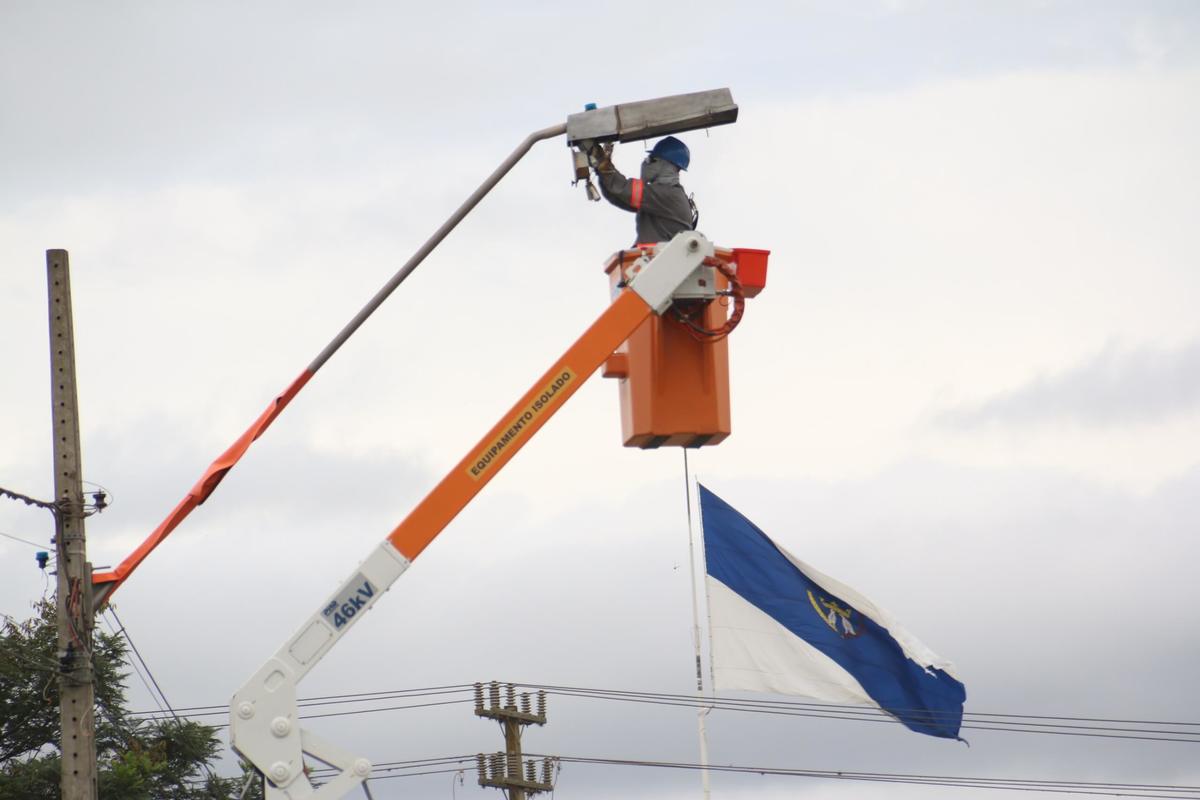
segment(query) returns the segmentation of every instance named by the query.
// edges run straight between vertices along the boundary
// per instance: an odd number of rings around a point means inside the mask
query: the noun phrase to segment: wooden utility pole
[[[543,725],[547,722],[545,710],[545,691],[538,691],[536,712],[532,706],[531,696],[527,693],[521,693],[519,709],[514,685],[506,685],[506,701],[502,703],[500,683],[492,681],[488,688],[489,703],[485,708],[483,684],[475,683],[475,715],[501,722],[505,735],[505,753],[477,754],[478,785],[503,789],[509,800],[527,800],[528,796],[553,790],[552,774],[552,759],[544,758],[541,764],[541,780],[538,780],[537,764],[534,760],[524,761],[521,749],[521,728],[530,724]]]
[[[94,676],[92,660],[94,618],[91,571],[86,555],[78,409],[68,252],[64,250],[48,250],[47,255],[52,392],[54,479],[56,510],[58,649],[60,669],[59,685],[61,709],[62,800],[97,800],[97,759],[94,732]]]

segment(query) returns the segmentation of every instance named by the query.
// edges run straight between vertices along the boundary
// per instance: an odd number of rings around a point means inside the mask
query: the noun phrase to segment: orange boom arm
[[[656,249],[656,254],[618,293],[613,303],[516,403],[360,565],[355,573],[334,592],[232,698],[230,731],[232,746],[270,779],[266,797],[320,800],[338,797],[369,777],[371,765],[299,727],[295,686],[383,594],[429,544],[600,366],[653,313],[662,314],[671,304],[676,289],[714,252],[711,243],[695,232],[686,232]],[[303,769],[305,753],[340,770],[339,776],[319,787],[313,787]]]

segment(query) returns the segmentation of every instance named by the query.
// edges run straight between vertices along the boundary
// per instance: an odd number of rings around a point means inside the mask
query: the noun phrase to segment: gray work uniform
[[[668,241],[678,233],[693,229],[693,211],[686,192],[678,182],[677,175],[650,181],[627,178],[615,168],[598,173],[598,182],[601,193],[611,204],[624,210],[636,213],[636,240],[634,244]]]

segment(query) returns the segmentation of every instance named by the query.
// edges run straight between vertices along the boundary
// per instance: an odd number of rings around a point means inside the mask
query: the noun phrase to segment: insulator
[[[503,754],[499,753],[494,753],[489,755],[489,772],[490,778],[494,781],[503,779],[504,775]]]
[[[476,768],[479,782],[481,783],[486,780],[488,776],[487,773],[485,756],[482,754],[476,754]]]
[[[521,767],[521,761],[515,753],[510,753],[507,759],[507,777],[517,780],[521,779],[522,772]]]
[[[536,766],[534,760],[528,760],[525,765],[525,779],[530,783],[536,782]]]
[[[552,767],[552,760],[546,757],[542,762],[542,778],[541,782],[547,786],[551,785]]]
[[[507,684],[506,698],[507,700],[506,707],[516,710],[515,689],[513,684]]]
[[[538,716],[545,717],[546,711],[546,694],[544,690],[539,690],[537,694],[537,712]]]
[[[482,712],[483,708],[483,688],[481,683],[474,683],[474,698],[475,710],[478,712]]]
[[[500,687],[498,682],[492,681],[489,686],[489,692],[492,708],[496,709],[500,707]]]
[[[529,693],[521,693],[521,712],[525,714],[531,714],[531,699]]]

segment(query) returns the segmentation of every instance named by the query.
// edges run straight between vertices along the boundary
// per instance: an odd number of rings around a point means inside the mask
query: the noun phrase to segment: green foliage
[[[60,736],[56,609],[52,602],[42,601],[34,606],[35,615],[22,623],[7,619],[0,633],[0,764],[8,764],[11,759],[35,755],[57,742]],[[97,738],[98,751],[119,746],[129,723],[126,718],[124,684],[127,673],[122,671],[127,652],[124,642],[119,636],[97,631],[93,646],[94,656]]]
[[[191,721],[141,720],[131,717],[126,708],[124,663],[128,652],[120,636],[96,631],[93,647],[99,792],[100,800],[232,800],[238,798],[247,772],[244,766],[242,778],[217,778],[208,766],[222,748],[212,728]],[[60,777],[58,743],[60,735],[58,700],[57,627],[54,604],[44,600],[35,606],[35,615],[22,623],[7,619],[0,631],[0,800],[58,800]],[[247,800],[263,797],[257,784]]]

